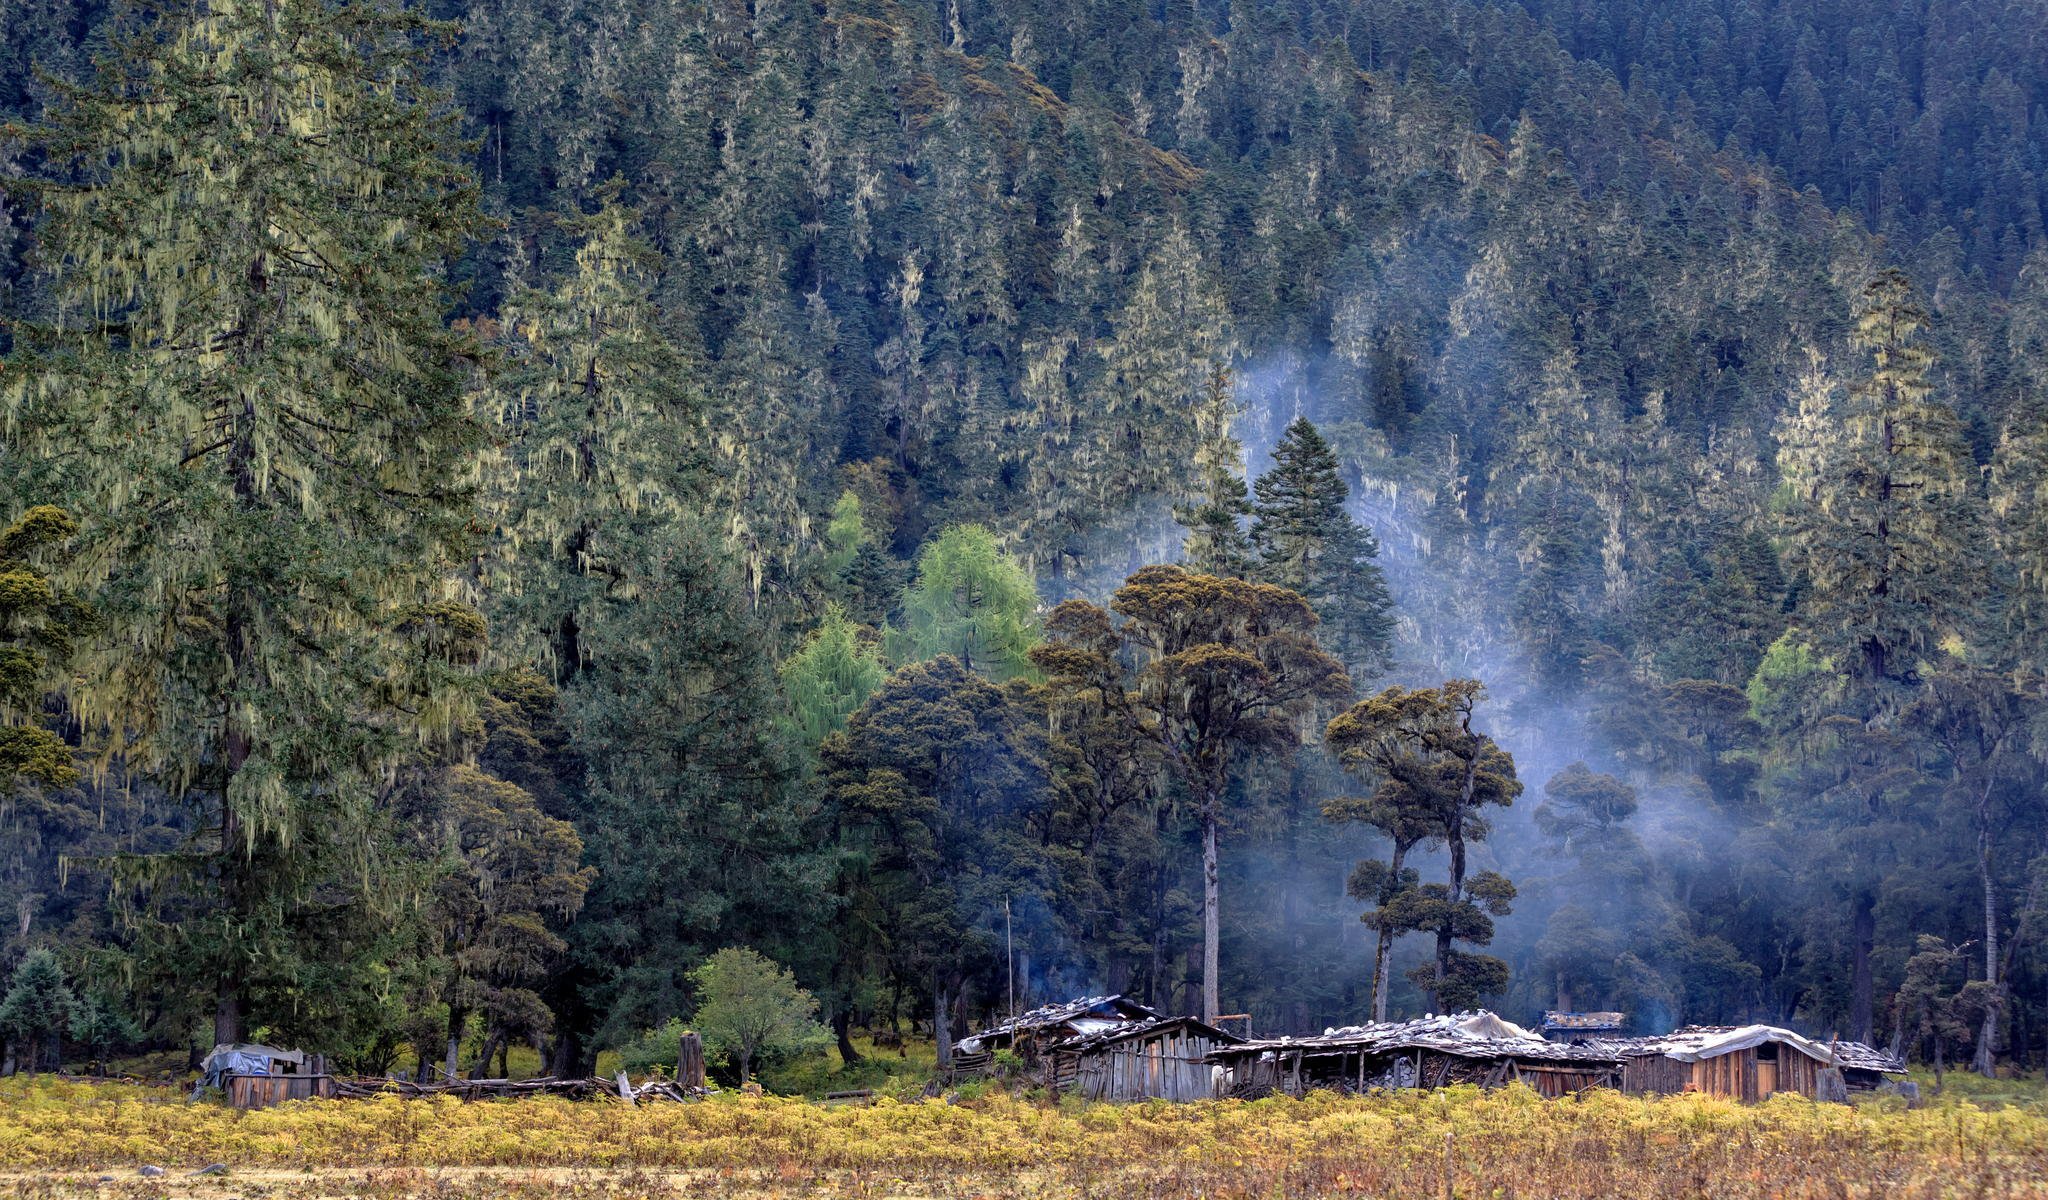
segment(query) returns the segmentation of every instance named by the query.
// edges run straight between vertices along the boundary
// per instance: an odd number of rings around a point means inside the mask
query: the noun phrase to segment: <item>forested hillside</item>
[[[948,1035],[1018,1001],[1115,991],[1277,1032],[1483,1003],[1521,1020],[1550,1007],[1626,1010],[1637,1027],[1761,1019],[1933,1053],[2041,1066],[2048,1038],[2048,257],[2044,26],[1994,6],[1303,3],[487,1],[417,13],[385,0],[208,0],[136,10],[5,0],[9,73],[0,535],[0,885],[7,968],[46,948],[128,1045],[275,1037],[370,1067],[481,1064],[511,1041],[546,1045],[566,1073],[694,1008],[693,968],[744,944],[791,967],[837,1032],[922,1020]],[[12,1045],[106,1041],[21,1019]]]

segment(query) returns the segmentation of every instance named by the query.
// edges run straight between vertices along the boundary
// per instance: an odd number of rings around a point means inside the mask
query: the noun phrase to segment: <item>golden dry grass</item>
[[[1043,1104],[994,1095],[961,1104],[881,1102],[871,1107],[824,1107],[794,1100],[737,1097],[698,1104],[636,1107],[543,1100],[466,1104],[454,1100],[321,1102],[250,1113],[179,1102],[168,1093],[80,1084],[10,1082],[0,1088],[0,1191],[49,1200],[83,1194],[293,1200],[346,1196],[467,1200],[486,1197],[1131,1197],[1538,1197],[1919,1198],[2048,1196],[2048,1115],[1958,1102],[1910,1112],[1893,1105],[1829,1106],[1784,1096],[1752,1107],[1695,1097],[1643,1100],[1599,1091],[1575,1100],[1546,1101],[1523,1089],[1402,1093],[1362,1100],[1332,1096],[1179,1106]],[[164,1179],[138,1179],[135,1166],[147,1161],[171,1170]],[[229,1165],[228,1175],[194,1178],[185,1173],[215,1161]]]

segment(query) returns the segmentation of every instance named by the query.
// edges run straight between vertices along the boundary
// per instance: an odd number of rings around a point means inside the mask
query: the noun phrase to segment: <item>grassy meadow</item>
[[[1835,1107],[1783,1096],[1754,1107],[1695,1097],[1640,1099],[1605,1091],[1549,1102],[1524,1089],[1398,1093],[1380,1097],[1113,1106],[1041,1101],[994,1091],[964,1099],[831,1106],[793,1098],[728,1096],[700,1104],[645,1106],[539,1100],[466,1104],[452,1099],[304,1103],[244,1114],[213,1104],[185,1104],[173,1089],[21,1079],[0,1082],[0,1192],[50,1200],[87,1195],[308,1200],[317,1197],[824,1197],[1495,1197],[1685,1196],[1747,1198],[2048,1196],[2048,1110],[2033,1099],[1983,1102],[1953,1095],[1911,1112],[1893,1098]],[[164,1168],[163,1176],[139,1176],[143,1163]]]

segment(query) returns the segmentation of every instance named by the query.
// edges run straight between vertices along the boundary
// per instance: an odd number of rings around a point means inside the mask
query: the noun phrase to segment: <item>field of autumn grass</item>
[[[40,1200],[81,1196],[482,1199],[486,1197],[1033,1197],[1508,1197],[1683,1196],[1747,1198],[2048,1196],[2048,1113],[2034,1103],[1987,1104],[1956,1096],[1911,1112],[1894,1100],[1835,1107],[1783,1096],[1753,1107],[1693,1097],[1646,1100],[1599,1092],[1548,1102],[1523,1089],[1398,1093],[1380,1097],[1113,1106],[1032,1101],[994,1092],[966,1100],[826,1106],[802,1100],[733,1095],[694,1105],[628,1106],[548,1100],[466,1103],[451,1099],[312,1102],[245,1114],[207,1103],[185,1105],[173,1091],[75,1082],[0,1081],[0,1192]],[[162,1166],[164,1175],[141,1177],[138,1164]]]

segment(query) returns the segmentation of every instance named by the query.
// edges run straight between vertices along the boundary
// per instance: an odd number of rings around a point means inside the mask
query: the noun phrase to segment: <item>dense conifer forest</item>
[[[852,1031],[903,1028],[948,1042],[1013,1004],[1110,991],[1272,1033],[1484,1005],[1523,1021],[1551,1008],[1625,1011],[1634,1029],[1762,1020],[1958,1063],[2048,1066],[2048,18],[2035,3],[1256,0],[437,0],[0,0],[0,717],[0,967],[15,980],[0,1015],[12,1063],[260,1038],[322,1050],[353,1070],[473,1070],[523,1043],[565,1075],[698,1011],[713,954],[744,946],[789,969],[849,1056]]]

